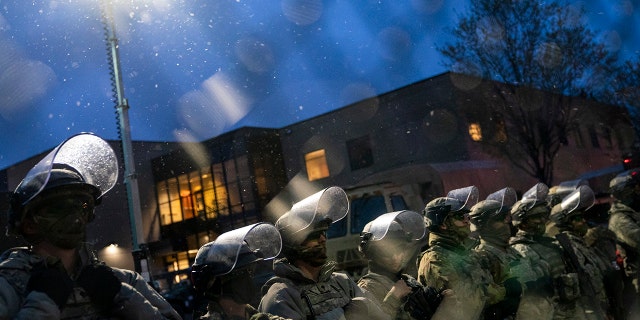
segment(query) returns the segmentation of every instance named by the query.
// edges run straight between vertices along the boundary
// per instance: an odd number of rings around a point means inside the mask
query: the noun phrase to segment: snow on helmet
[[[547,205],[548,189],[547,185],[543,183],[538,183],[523,194],[521,199],[513,205],[511,210],[512,222],[513,225],[517,226],[528,217],[541,214],[548,216],[550,211]]]
[[[204,245],[198,250],[192,269],[191,274],[192,282],[196,290],[201,293],[210,289],[216,278],[226,275],[237,269],[245,268],[256,262],[275,258],[280,252],[282,245],[281,236],[277,229],[271,224],[261,222],[226,232],[218,236],[215,240]]]
[[[69,138],[60,144],[32,168],[11,195],[7,232],[9,234],[19,234],[19,227],[29,209],[36,207],[40,195],[51,190],[63,187],[76,187],[80,190],[92,194],[97,204],[103,195],[115,185],[118,177],[118,167],[116,155],[108,143],[99,137],[91,133],[80,133]]]
[[[474,186],[470,186],[449,191],[446,197],[440,197],[428,202],[423,211],[425,223],[428,228],[436,227],[442,225],[449,213],[458,212],[468,213],[473,205],[474,205],[478,202],[479,194],[478,188]]]
[[[568,195],[558,204],[553,207],[550,215],[550,219],[559,226],[564,225],[568,222],[571,217],[584,212],[593,206],[595,202],[595,195],[593,191],[589,186],[582,185]]]
[[[342,188],[333,186],[322,190],[294,204],[291,209],[277,220],[275,225],[282,235],[283,245],[287,250],[292,249],[298,249],[310,234],[316,231],[327,230],[330,225],[344,218],[347,214],[349,210],[349,202],[347,194]]]

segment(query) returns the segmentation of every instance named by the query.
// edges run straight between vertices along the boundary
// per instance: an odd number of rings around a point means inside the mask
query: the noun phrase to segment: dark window
[[[346,142],[347,147],[351,170],[355,170],[368,167],[373,164],[373,156],[371,144],[369,135],[350,140]]]
[[[387,212],[384,196],[382,195],[375,195],[373,196],[369,196],[353,199],[351,203],[351,210],[350,214],[352,219],[351,226],[351,234],[357,234],[361,232],[366,224],[381,215]]]
[[[600,144],[598,139],[598,135],[596,131],[595,127],[591,126],[588,127],[588,132],[591,140],[592,146],[595,148],[600,148]]]

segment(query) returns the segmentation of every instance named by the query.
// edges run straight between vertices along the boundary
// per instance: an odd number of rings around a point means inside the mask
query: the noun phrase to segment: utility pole
[[[103,22],[105,27],[105,33],[108,49],[108,54],[111,72],[112,87],[116,104],[117,117],[124,161],[124,180],[127,193],[132,242],[132,252],[136,271],[140,273],[148,283],[151,279],[147,259],[147,248],[144,243],[143,226],[138,185],[133,151],[131,139],[130,126],[128,112],[129,107],[128,102],[124,95],[124,90],[120,65],[118,41],[116,35],[116,31],[111,0],[103,0],[102,7]]]

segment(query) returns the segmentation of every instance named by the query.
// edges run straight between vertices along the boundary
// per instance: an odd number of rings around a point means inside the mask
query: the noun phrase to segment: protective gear
[[[551,210],[550,219],[559,226],[565,226],[569,222],[569,218],[581,214],[593,206],[595,202],[595,197],[594,193],[590,187],[585,185],[582,185],[565,197],[560,203],[555,205]]]
[[[517,226],[529,217],[542,215],[547,219],[550,211],[550,210],[547,206],[548,187],[543,183],[538,183],[524,193],[521,199],[513,205],[511,211],[512,225]]]
[[[609,188],[611,195],[624,204],[631,207],[635,210],[640,209],[640,195],[636,194],[635,187],[640,185],[640,168],[636,168],[620,173],[610,181]]]
[[[120,291],[121,283],[114,273],[113,269],[103,264],[86,265],[81,272],[77,280],[78,285],[85,290],[98,310],[104,311],[109,310],[113,307],[116,294]]]
[[[561,202],[566,196],[578,188],[583,185],[588,186],[588,181],[581,179],[574,180],[564,181],[553,187],[549,189],[547,196],[547,202],[549,207],[552,208],[557,204]]]
[[[282,237],[284,255],[291,259],[299,259],[303,253],[309,255],[309,248],[305,248],[303,244],[313,233],[320,231],[326,231],[331,224],[340,220],[346,216],[349,210],[349,203],[347,193],[342,189],[336,186],[327,188],[308,197],[294,204],[290,210],[279,218],[275,224]]]
[[[516,202],[517,198],[516,192],[513,188],[507,187],[489,195],[486,200],[481,201],[472,207],[469,217],[471,224],[471,231],[481,230],[490,220],[495,218],[504,220],[510,212],[512,205]]]
[[[113,150],[106,141],[90,133],[82,133],[68,138],[53,150],[31,169],[12,194],[9,208],[7,233],[13,235],[21,234],[21,227],[27,214],[31,214],[44,205],[51,205],[51,199],[61,189],[92,195],[94,204],[98,204],[102,196],[114,186],[118,177],[117,159]],[[67,196],[60,196],[56,200]]]
[[[434,227],[442,225],[450,213],[461,213],[465,214],[469,212],[471,207],[478,202],[479,194],[478,188],[474,186],[470,186],[468,187],[451,190],[446,197],[440,197],[433,200],[428,203],[423,211],[426,225],[430,230]]]
[[[46,294],[55,302],[60,310],[64,307],[69,296],[73,290],[73,283],[69,276],[64,271],[54,267],[49,267],[39,266],[33,270],[26,288],[27,292],[34,291],[42,292]]]
[[[266,223],[257,223],[221,234],[217,239],[204,245],[199,249],[192,267],[191,279],[197,293],[211,299],[218,299],[223,296],[229,296],[240,303],[246,303],[247,295],[255,295],[259,291],[255,288],[243,287],[238,286],[245,294],[238,295],[238,291],[230,291],[229,279],[237,279],[241,276],[245,279],[252,279],[249,271],[255,262],[274,259],[279,253],[282,247],[281,235],[273,225]],[[253,281],[245,283],[253,286]]]
[[[412,211],[404,210],[384,214],[365,225],[360,237],[359,251],[365,255],[370,261],[375,261],[382,266],[395,270],[388,270],[394,273],[399,272],[405,269],[409,260],[413,255],[419,240],[423,238],[425,234],[425,228],[421,214]]]

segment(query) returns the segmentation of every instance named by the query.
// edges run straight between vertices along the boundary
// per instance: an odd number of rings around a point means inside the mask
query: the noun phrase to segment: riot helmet
[[[228,297],[239,303],[247,303],[254,299],[258,291],[253,282],[253,268],[255,264],[261,261],[271,260],[279,254],[282,247],[282,243],[280,234],[274,225],[261,222],[223,233],[214,240],[202,246],[197,252],[194,264],[191,269],[191,280],[197,293],[211,299],[218,299],[222,297]]]
[[[574,180],[564,181],[553,187],[549,189],[547,197],[547,203],[550,208],[553,208],[557,204],[561,202],[566,196],[581,186],[584,185],[588,186],[588,181],[583,179],[578,179]]]
[[[489,221],[497,219],[504,220],[508,218],[511,208],[517,199],[516,191],[510,187],[506,187],[489,195],[486,200],[481,201],[472,207],[469,217],[471,224],[471,231],[479,230],[485,227]]]
[[[426,231],[422,216],[414,211],[403,210],[394,212],[386,213],[366,224],[360,236],[359,250],[367,259],[384,267],[394,273],[404,270],[416,251],[420,240],[424,238]]]
[[[610,181],[609,190],[613,197],[624,204],[630,206],[635,210],[640,209],[640,205],[638,204],[640,196],[635,189],[640,183],[640,168],[630,169],[619,174]]]
[[[478,188],[474,186],[468,186],[468,187],[451,190],[446,196],[437,198],[427,203],[423,212],[425,223],[429,230],[435,230],[444,223],[445,219],[451,214],[468,214],[472,206],[478,202],[479,194]]]
[[[282,237],[283,245],[283,254],[287,257],[295,260],[305,249],[303,245],[310,236],[319,232],[326,232],[330,225],[344,218],[347,214],[349,210],[349,201],[346,192],[340,187],[333,186],[322,190],[294,204],[291,209],[279,218],[275,224]]]
[[[62,233],[68,232],[73,233],[84,232],[84,224],[72,226],[68,222],[75,223],[78,219],[72,216],[75,212],[88,221],[93,220],[93,207],[99,203],[103,195],[115,185],[118,177],[118,170],[117,159],[113,150],[107,142],[91,133],[81,133],[68,138],[54,149],[31,169],[12,194],[8,214],[7,234],[16,235],[22,233],[21,227],[26,217],[32,218],[42,208],[46,208],[46,214],[37,216],[38,223],[43,227],[40,231],[46,238],[65,237]]]
[[[548,188],[546,184],[542,183],[537,183],[523,194],[522,198],[512,206],[511,212],[512,222],[513,226],[519,226],[526,218],[536,216],[541,216],[547,219],[549,215],[550,209],[547,205]]]
[[[551,210],[550,219],[559,227],[566,227],[572,217],[582,214],[594,205],[595,201],[595,195],[593,191],[589,186],[582,185],[565,197],[560,203],[555,205]]]

